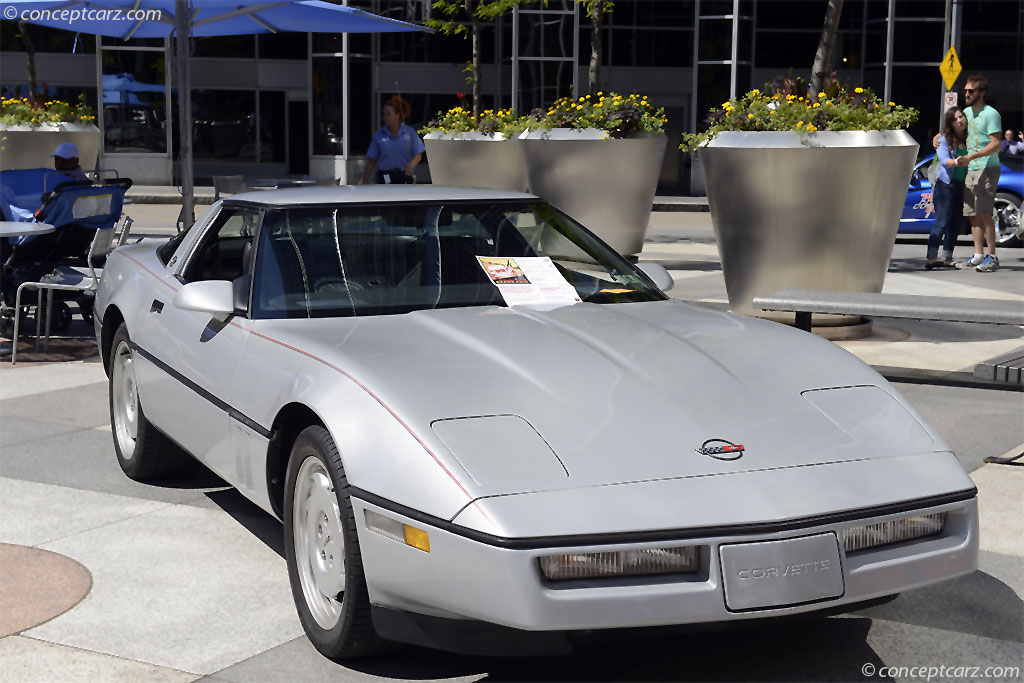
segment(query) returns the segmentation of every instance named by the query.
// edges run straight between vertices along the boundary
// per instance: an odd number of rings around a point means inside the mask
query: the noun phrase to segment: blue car
[[[1022,245],[1021,207],[1024,202],[1024,156],[1000,154],[1001,169],[994,212],[997,244],[1002,247],[1014,247]],[[932,200],[932,189],[927,176],[927,170],[933,159],[934,154],[917,163],[912,176],[898,231],[902,234],[928,234],[934,224],[934,208]],[[964,219],[964,231],[969,233],[969,223]]]

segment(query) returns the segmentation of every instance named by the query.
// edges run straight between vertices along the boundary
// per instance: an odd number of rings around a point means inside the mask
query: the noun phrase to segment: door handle
[[[164,306],[163,302],[154,299],[151,305],[150,313],[156,313],[158,314],[162,312]]]

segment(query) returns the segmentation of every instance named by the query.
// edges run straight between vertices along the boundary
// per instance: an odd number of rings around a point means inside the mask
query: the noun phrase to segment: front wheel
[[[1024,228],[1021,213],[1022,199],[1008,192],[999,192],[996,197],[993,213],[996,235],[996,243],[1001,247],[1022,247],[1022,238],[1024,238]]]
[[[353,508],[347,490],[348,485],[338,450],[328,431],[320,426],[309,426],[299,434],[292,448],[287,471],[284,512],[285,548],[291,589],[300,621],[311,642],[317,650],[330,659],[339,660],[369,655],[379,648],[380,641],[372,627],[369,598],[360,555]]]
[[[192,464],[191,457],[149,423],[142,409],[137,384],[134,352],[126,325],[121,324],[114,336],[110,352],[109,399],[110,419],[115,451],[120,467],[129,478],[144,482],[154,480],[184,471]]]

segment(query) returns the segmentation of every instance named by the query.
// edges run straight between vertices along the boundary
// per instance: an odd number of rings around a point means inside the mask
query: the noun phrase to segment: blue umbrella
[[[418,25],[391,19],[353,8],[316,0],[192,0],[103,0],[99,2],[84,2],[77,0],[2,0],[5,6],[4,17],[77,32],[123,38],[121,39],[175,36],[176,83],[179,93],[180,164],[183,202],[178,226],[191,224],[194,218],[191,127],[190,77],[188,65],[188,38],[195,37],[285,32],[370,33],[431,30]]]
[[[267,1],[263,0],[203,0],[186,4],[176,0],[102,0],[98,2],[71,0],[4,0],[3,4],[18,9],[17,17],[32,23],[84,33],[123,38],[169,37],[176,31],[180,6],[186,9],[188,36],[201,37],[277,32],[373,33],[424,30],[421,26],[383,17],[361,10],[316,0]],[[56,16],[24,15],[24,10],[62,12]],[[143,18],[127,15],[129,11],[153,10]]]

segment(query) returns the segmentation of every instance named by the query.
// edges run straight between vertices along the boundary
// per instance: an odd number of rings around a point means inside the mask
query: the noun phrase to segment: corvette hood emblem
[[[729,441],[721,439],[707,439],[700,447],[695,449],[697,453],[721,460],[729,461],[738,459],[742,457],[745,450],[744,446],[740,444],[735,444]]]

